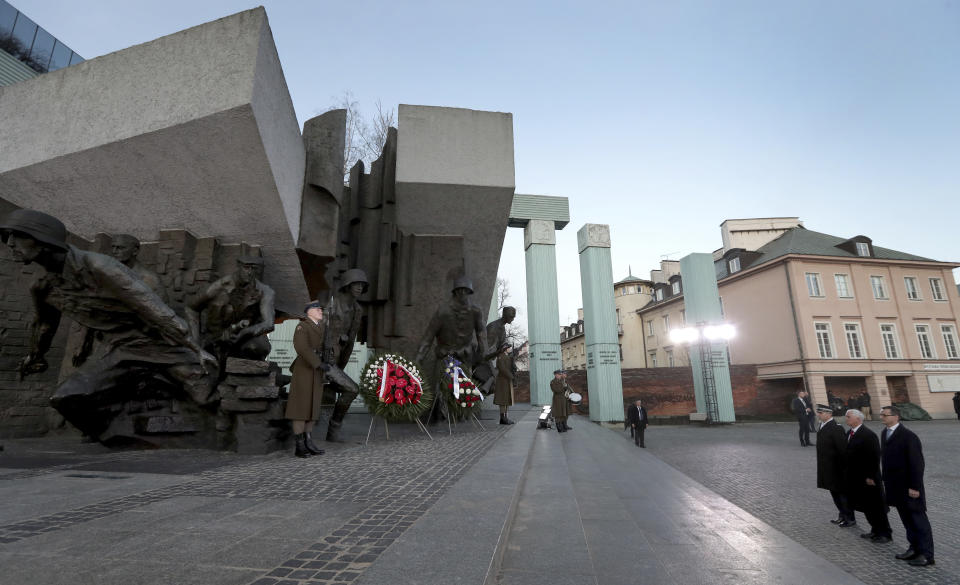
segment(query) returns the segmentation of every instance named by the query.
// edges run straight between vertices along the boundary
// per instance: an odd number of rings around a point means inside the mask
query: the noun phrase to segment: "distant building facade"
[[[5,0],[0,0],[0,86],[8,85],[75,64],[84,60],[71,49]]]
[[[630,273],[626,278],[613,284],[621,363],[621,368],[637,368],[644,367],[643,356],[645,342],[638,310],[648,304],[653,297],[654,282],[634,276]],[[586,369],[583,313],[582,309],[578,309],[578,321],[561,328],[561,347],[564,369]]]
[[[878,405],[907,401],[916,403],[937,418],[953,417],[951,396],[960,389],[960,296],[951,270],[959,266],[877,246],[866,236],[842,238],[805,229],[797,217],[727,220],[721,225],[724,247],[713,253],[724,320],[737,326],[737,336],[728,344],[731,364],[756,364],[759,379],[797,379],[812,392],[815,401],[826,403],[828,392],[842,399],[854,398],[867,389],[876,413]],[[687,365],[686,349],[670,342],[669,331],[685,325],[682,280],[677,273],[654,285],[654,298],[638,312],[644,331],[644,366],[655,367]]]

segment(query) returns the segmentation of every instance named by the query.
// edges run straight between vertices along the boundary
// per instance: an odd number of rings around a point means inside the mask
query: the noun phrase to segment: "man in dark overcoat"
[[[887,517],[887,508],[884,501],[880,469],[880,448],[879,441],[875,433],[863,424],[863,414],[859,410],[851,409],[846,412],[846,422],[850,429],[847,434],[847,440],[845,456],[846,465],[844,481],[846,494],[852,509],[863,512],[871,528],[870,532],[862,533],[861,537],[870,539],[876,543],[890,543],[892,533]]]
[[[955,412],[957,415],[959,421],[960,419],[960,392],[956,392],[952,399]]]
[[[566,432],[569,428],[566,421],[569,415],[568,393],[570,392],[570,388],[566,382],[566,371],[559,369],[554,371],[554,378],[550,383],[550,387],[552,394],[551,412],[556,423],[558,432]]]
[[[923,483],[924,461],[921,442],[915,433],[900,424],[900,410],[894,406],[883,406],[881,414],[885,427],[881,435],[882,474],[887,504],[896,508],[905,528],[909,547],[905,552],[896,555],[897,559],[906,560],[913,566],[934,565],[934,546],[931,527],[926,512],[925,492]]]
[[[856,525],[854,513],[850,507],[843,489],[844,457],[847,445],[847,437],[842,427],[833,419],[833,408],[828,405],[818,404],[816,410],[820,425],[817,435],[817,488],[829,490],[838,511],[838,517],[830,522],[845,528]]]
[[[642,405],[641,399],[637,399],[634,404],[628,408],[628,421],[633,432],[635,443],[638,447],[645,448],[644,437],[645,429],[648,425],[648,418],[646,409]]]
[[[285,417],[291,420],[296,440],[295,453],[296,457],[306,457],[322,454],[324,451],[316,446],[312,438],[312,430],[320,415],[324,383],[324,370],[327,366],[321,356],[324,343],[325,326],[323,320],[322,304],[317,300],[306,305],[305,310],[306,316],[296,327],[293,338],[293,343],[297,356],[290,368],[292,377]]]
[[[791,408],[797,420],[799,427],[799,438],[802,447],[810,446],[809,435],[810,431],[809,416],[812,411],[806,400],[806,392],[802,389],[797,391],[797,396],[792,400]]]

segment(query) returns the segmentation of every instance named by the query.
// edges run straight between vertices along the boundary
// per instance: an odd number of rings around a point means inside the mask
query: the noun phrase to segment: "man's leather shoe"
[[[870,531],[872,532],[863,533],[859,536],[862,538],[867,539],[871,539],[877,536],[874,532]]]
[[[907,550],[902,553],[895,555],[895,558],[899,560],[913,560],[921,555],[912,548],[908,548]]]
[[[882,535],[878,535],[871,538],[871,542],[880,544],[892,542],[892,538],[890,536]]]
[[[907,562],[912,566],[930,566],[935,565],[935,561],[931,558],[925,557],[921,555]]]
[[[856,521],[854,520],[844,520],[839,523],[838,526],[842,528],[853,527],[851,526],[856,526]]]
[[[839,518],[835,519],[830,520],[830,523],[834,524],[838,524],[836,525],[843,523],[843,520]]]

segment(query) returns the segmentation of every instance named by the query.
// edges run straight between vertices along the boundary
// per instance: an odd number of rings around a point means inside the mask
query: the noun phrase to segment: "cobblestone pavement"
[[[15,511],[0,512],[0,563],[16,576],[18,569],[30,580],[17,583],[48,582],[31,567],[54,565],[71,574],[71,583],[245,583],[259,585],[319,585],[352,583],[408,528],[504,433],[504,427],[493,427],[485,432],[463,431],[431,441],[417,436],[359,447],[333,448],[324,456],[298,460],[285,453],[252,458],[194,451],[66,454],[61,462],[52,457],[46,462],[20,456],[25,469],[8,469],[18,462],[8,459],[0,476],[0,497],[20,498],[36,486],[63,490],[64,481],[73,480],[110,492],[103,484],[137,480],[136,470],[182,474],[169,476],[168,485],[101,499],[57,509],[24,518]],[[255,560],[259,547],[285,548],[284,559],[276,559],[268,566]],[[243,544],[240,560],[228,563],[226,559]],[[310,523],[315,516],[327,522]],[[143,530],[152,522],[154,530]]]
[[[651,426],[646,433],[646,446],[659,458],[768,523],[820,556],[837,564],[867,583],[898,585],[907,584],[960,584],[960,459],[960,424],[956,421],[904,422],[919,435],[923,444],[926,465],[925,476],[929,516],[933,530],[937,563],[935,567],[914,568],[892,557],[907,547],[904,530],[895,509],[888,516],[895,535],[893,544],[879,545],[857,537],[870,528],[861,513],[857,513],[858,527],[842,529],[828,523],[836,514],[829,492],[816,488],[816,448],[802,448],[797,444],[796,423],[756,423],[714,427],[688,426]],[[878,433],[882,425],[872,422],[867,424]],[[631,440],[627,432],[624,440]]]

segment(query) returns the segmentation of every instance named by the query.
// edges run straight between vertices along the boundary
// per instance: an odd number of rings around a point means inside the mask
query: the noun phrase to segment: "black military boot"
[[[304,443],[307,450],[313,455],[321,455],[325,453],[324,449],[317,447],[312,438],[312,433],[305,433],[305,438]]]
[[[504,425],[510,425],[515,424],[515,422],[507,418],[506,414],[501,414],[499,424]]]
[[[312,454],[308,449],[306,445],[306,433],[300,433],[295,436],[295,456],[302,458],[306,458],[312,456]]]

